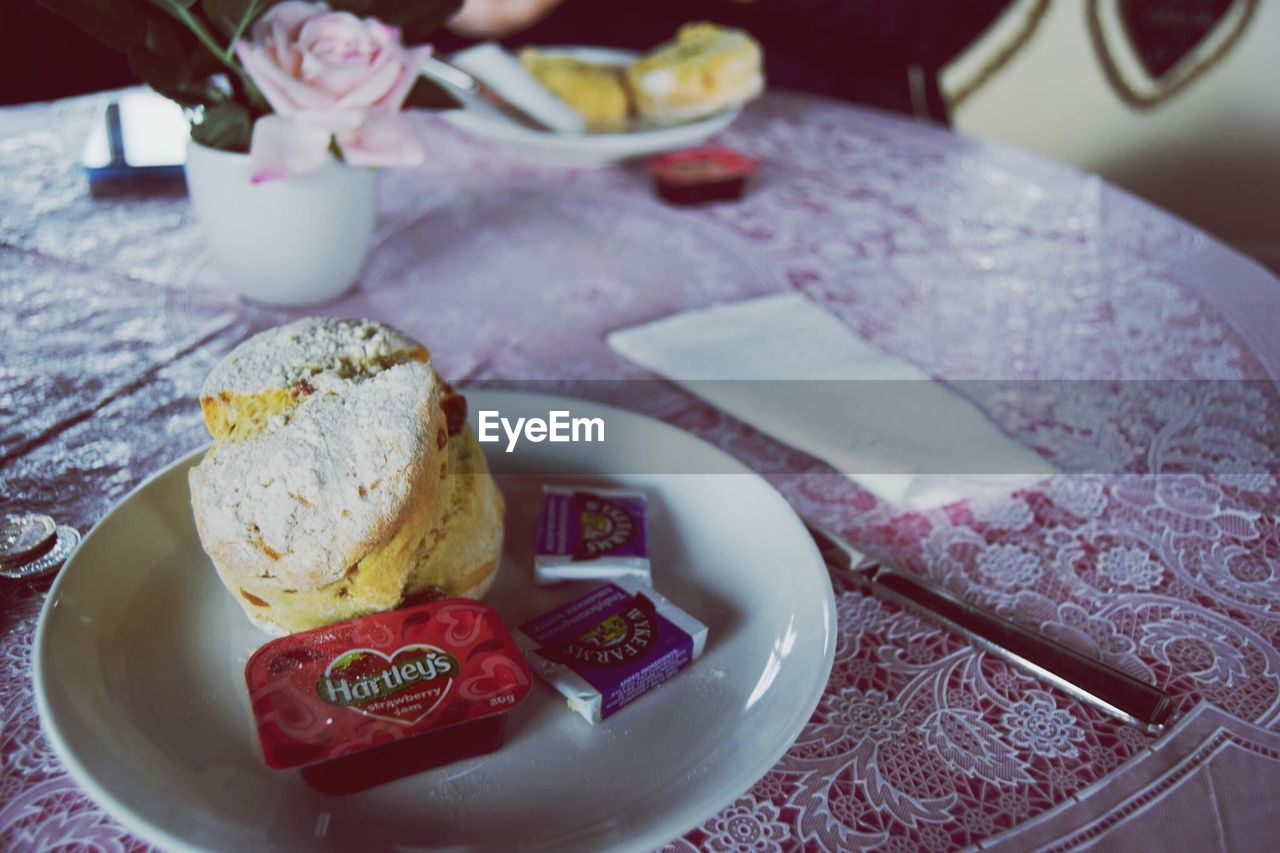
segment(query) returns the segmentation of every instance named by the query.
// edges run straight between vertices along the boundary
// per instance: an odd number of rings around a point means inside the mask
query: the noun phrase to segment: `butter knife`
[[[465,97],[475,97],[485,102],[514,122],[533,131],[549,132],[553,129],[535,115],[508,100],[474,74],[464,70],[435,56],[428,56],[422,63],[422,73]]]
[[[423,60],[420,71],[427,76],[457,93],[464,98],[476,98],[484,101],[512,121],[528,129],[545,132],[555,132],[555,129],[539,118],[503,96],[479,78],[457,66],[433,56],[428,56]]]
[[[883,600],[890,601],[948,629],[1056,687],[1075,698],[1148,733],[1157,734],[1164,730],[1175,708],[1171,696],[1131,676],[970,603],[928,581],[870,559],[833,532],[810,519],[803,520],[829,567],[848,573],[861,588]]]

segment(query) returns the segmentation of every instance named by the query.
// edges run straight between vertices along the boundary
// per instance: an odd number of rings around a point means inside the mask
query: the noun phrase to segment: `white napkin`
[[[717,407],[777,439],[825,461],[886,502],[913,509],[928,509],[967,498],[995,496],[1035,483],[1056,471],[1044,458],[1009,439],[976,406],[906,362],[875,349],[827,311],[798,294],[785,294],[696,310],[610,334],[606,341],[621,355],[680,384]],[[724,380],[896,380],[891,382],[751,381]]]
[[[507,100],[523,109],[560,133],[577,134],[585,132],[586,124],[584,117],[547,90],[519,61],[496,43],[485,42],[454,54],[451,62],[490,87]]]

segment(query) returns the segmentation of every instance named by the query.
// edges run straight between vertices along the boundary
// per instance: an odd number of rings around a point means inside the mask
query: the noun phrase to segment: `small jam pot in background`
[[[264,760],[273,769],[302,768],[303,779],[314,789],[331,794],[351,793],[447,763],[495,751],[503,744],[507,714],[528,696],[532,679],[529,667],[494,609],[466,599],[444,599],[284,637],[265,644],[247,661],[245,675]]]
[[[757,161],[730,149],[712,146],[659,155],[649,161],[649,169],[654,181],[654,190],[663,199],[673,204],[689,205],[715,201],[735,200],[742,197],[748,180],[757,170]]]

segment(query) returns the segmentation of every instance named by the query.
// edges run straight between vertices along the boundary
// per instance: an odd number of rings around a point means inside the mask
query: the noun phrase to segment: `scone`
[[[640,116],[657,122],[676,122],[696,119],[745,102],[759,95],[764,87],[760,46],[751,36],[740,30],[719,27],[710,23],[690,23],[680,28],[674,40],[663,44],[634,62],[627,70],[626,77],[633,101]]]
[[[212,371],[201,391],[201,405],[215,444],[189,475],[197,531],[220,576],[252,621],[275,634],[293,632],[395,607],[409,597],[423,594],[480,597],[493,581],[501,551],[504,505],[473,434],[465,427],[465,404],[435,372],[426,348],[391,328],[375,322],[311,318],[263,332],[236,348]]]
[[[522,64],[543,86],[585,118],[589,129],[596,131],[618,130],[625,126],[629,116],[630,108],[623,68],[589,63],[568,56],[543,53],[533,47],[526,47],[518,55]]]

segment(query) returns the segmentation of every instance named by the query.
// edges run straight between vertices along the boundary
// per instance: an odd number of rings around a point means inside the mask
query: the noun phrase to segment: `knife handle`
[[[1131,676],[965,601],[928,581],[877,565],[864,570],[871,590],[874,594],[934,621],[964,636],[985,650],[1029,671],[1082,701],[1153,734],[1163,731],[1174,709],[1174,702],[1168,694]]]

